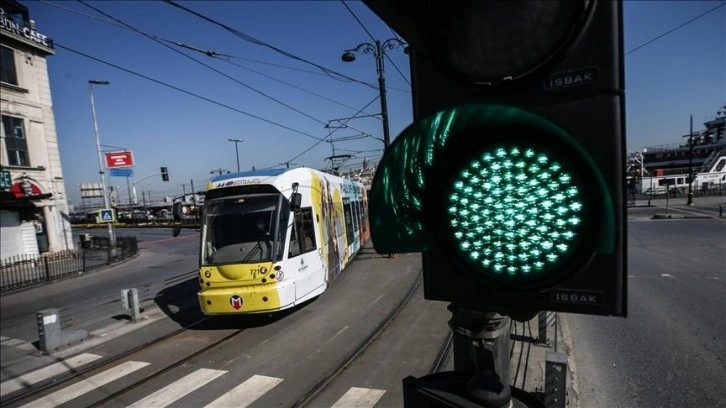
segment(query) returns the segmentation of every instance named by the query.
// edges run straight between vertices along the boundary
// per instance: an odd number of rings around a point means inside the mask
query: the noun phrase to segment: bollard
[[[538,314],[538,332],[537,345],[550,346],[547,338],[547,311],[540,311]]]
[[[565,408],[566,404],[566,391],[567,369],[567,355],[557,352],[546,352],[545,382],[545,406],[548,408]]]
[[[135,287],[131,289],[125,289],[121,290],[122,305],[123,309],[127,310],[130,309],[131,311],[131,320],[134,322],[138,321],[140,317],[140,313],[138,295],[138,291]]]
[[[41,351],[46,354],[49,354],[60,346],[62,342],[62,333],[61,329],[58,309],[45,309],[36,313],[39,339],[39,346]]]

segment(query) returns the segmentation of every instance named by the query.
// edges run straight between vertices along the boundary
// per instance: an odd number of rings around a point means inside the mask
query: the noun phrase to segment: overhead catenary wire
[[[358,80],[325,67],[301,57],[295,55],[263,41],[239,31],[211,18],[184,6],[174,1],[168,0],[164,0],[164,2],[187,12],[195,16],[220,27],[240,38],[251,43],[269,48],[289,58],[314,66],[330,76],[332,78],[339,80],[354,82],[367,86],[373,89],[378,89],[375,85]]]
[[[215,57],[221,60],[230,64],[249,71],[272,80],[279,82],[299,90],[318,97],[341,106],[355,111],[356,108],[346,104],[327,97],[285,81],[266,74],[245,66],[240,64],[234,63],[228,59]]]
[[[249,61],[262,64],[318,75],[328,76],[321,72],[302,69],[249,58],[239,57],[215,51],[207,50],[177,41],[171,40],[155,35],[146,33],[156,39],[181,47],[202,53],[210,57],[215,58],[233,65],[247,70],[270,79],[287,85],[320,98],[355,111],[357,108],[351,106],[290,83],[282,80],[271,75],[268,75],[243,65],[232,62],[231,58]],[[40,0],[41,2],[82,16],[91,19],[131,31],[135,31],[131,28],[122,24],[78,11],[74,9],[60,5],[44,0]]]
[[[255,88],[199,60],[176,49],[151,35],[137,29],[129,24],[126,23],[88,4],[82,0],[77,0],[78,2],[111,19],[146,37],[179,54],[229,79],[258,94],[286,107],[291,110],[321,124],[325,125],[325,122],[310,115],[294,107]]]
[[[151,35],[156,39],[170,43],[175,45],[205,53],[209,56],[217,57],[222,56],[269,66],[311,74],[329,77],[326,73],[270,62],[251,58],[236,56],[219,52],[203,50],[180,42],[167,39],[156,35]],[[131,29],[121,24],[78,11],[72,8],[61,5],[45,0],[39,0],[39,2],[100,22],[129,30]],[[397,91],[410,93],[410,89],[403,89],[389,86],[388,89]]]
[[[646,46],[687,25],[697,20],[726,5],[726,2],[723,2],[718,5],[699,15],[683,23],[678,26],[659,35],[653,38],[626,52],[625,55],[630,54]]]
[[[309,151],[316,147],[321,143],[328,140],[329,137],[339,129],[334,129],[329,133],[328,137],[322,139],[312,145],[297,155],[290,159],[283,162],[292,162],[305,154]],[[355,116],[367,108],[377,100],[379,99],[379,96],[376,96],[368,103],[352,116]],[[269,169],[275,167],[276,166],[266,167],[265,169]],[[346,122],[353,119],[349,118]]]
[[[301,72],[323,76],[329,76],[322,72],[305,69],[261,60],[214,52],[215,55],[227,56],[231,58],[248,61],[260,64]],[[121,24],[78,11],[78,10],[45,0],[37,0],[40,2],[78,15],[101,22],[121,28],[128,29],[129,28]],[[162,38],[164,37],[155,36],[155,38],[178,45],[180,44],[179,42]]]
[[[208,102],[228,109],[244,115],[264,122],[290,131],[302,135],[315,139],[322,143],[327,138],[321,138],[262,117],[239,109],[223,103],[170,84],[143,74],[136,72],[132,70],[101,59],[63,45],[57,41],[53,41],[55,46],[84,57],[112,67],[136,76],[200,99]]]

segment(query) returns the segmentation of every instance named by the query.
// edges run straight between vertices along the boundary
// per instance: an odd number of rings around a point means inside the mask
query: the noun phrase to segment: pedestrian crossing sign
[[[115,222],[116,221],[115,212],[113,209],[102,209],[100,210],[99,211],[99,216],[98,218],[101,223]]]

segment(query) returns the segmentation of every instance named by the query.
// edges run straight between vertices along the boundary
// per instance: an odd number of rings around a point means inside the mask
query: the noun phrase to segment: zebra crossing
[[[128,361],[28,403],[20,408],[34,408],[57,407],[94,390],[120,379],[150,365],[148,362],[134,361]],[[228,371],[205,368],[200,368],[128,406],[134,408],[163,408],[183,399],[184,397],[224,376]],[[254,375],[218,397],[204,408],[246,407],[252,404],[284,381],[280,378],[261,375]],[[102,357],[94,354],[85,353],[0,383],[1,397],[41,382],[68,371],[73,371]],[[352,387],[333,404],[331,408],[373,408],[387,390],[368,388]]]
[[[4,336],[0,336],[0,346],[13,347],[25,351],[35,350],[35,346],[31,343],[27,341],[19,339],[12,338]]]

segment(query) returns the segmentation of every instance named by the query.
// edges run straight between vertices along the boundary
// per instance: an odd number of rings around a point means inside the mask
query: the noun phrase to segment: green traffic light
[[[503,144],[484,152],[457,172],[448,192],[446,208],[447,222],[452,232],[454,243],[453,248],[471,264],[497,277],[529,277],[547,272],[561,263],[574,248],[573,243],[581,232],[583,209],[582,189],[577,186],[572,175],[575,169],[568,168],[565,161],[548,152],[520,144]]]
[[[609,227],[614,221],[614,209],[602,175],[588,153],[570,133],[542,115],[509,106],[489,104],[458,106],[417,121],[406,129],[386,151],[378,167],[369,197],[372,240],[376,250],[383,253],[422,252],[437,251],[447,263],[442,267],[462,271],[494,286],[536,289],[546,288],[572,274],[592,259],[593,253],[610,254],[614,248],[616,231]]]

